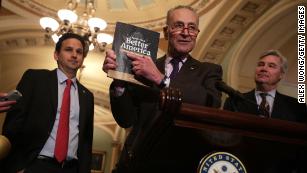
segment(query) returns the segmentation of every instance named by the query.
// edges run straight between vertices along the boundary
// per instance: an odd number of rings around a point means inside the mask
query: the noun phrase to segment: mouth
[[[178,40],[178,43],[184,45],[190,44],[191,42],[191,40],[186,40],[180,39],[182,40]]]
[[[269,75],[261,73],[259,74],[257,74],[257,76],[262,77],[269,77]]]
[[[78,61],[72,60],[68,61],[72,64],[78,64]]]
[[[265,79],[263,80],[268,79],[269,79],[269,75],[265,74],[257,74],[257,78],[260,79]]]
[[[178,42],[191,42],[191,40],[189,39],[178,39]]]

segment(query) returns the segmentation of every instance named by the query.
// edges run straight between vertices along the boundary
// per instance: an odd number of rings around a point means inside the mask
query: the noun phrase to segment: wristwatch
[[[165,74],[164,78],[163,78],[158,86],[161,90],[162,89],[166,86],[167,86],[167,80],[168,78]]]

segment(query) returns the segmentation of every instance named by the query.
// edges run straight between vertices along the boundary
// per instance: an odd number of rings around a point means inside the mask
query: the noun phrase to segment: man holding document
[[[159,90],[165,87],[169,87],[178,88],[183,94],[183,102],[213,107],[219,107],[221,103],[221,94],[215,87],[216,81],[221,81],[222,70],[219,65],[208,63],[202,63],[195,59],[189,54],[195,46],[198,33],[199,18],[195,10],[188,6],[178,6],[168,11],[166,25],[163,29],[165,38],[168,42],[168,50],[166,55],[154,62],[150,57],[127,53],[132,65],[132,70],[136,76],[140,76],[146,79],[152,83],[151,87],[146,87],[125,82],[118,80],[114,80],[110,87],[110,96],[112,112],[115,119],[120,126],[124,128],[132,127],[130,134],[127,138],[117,167],[114,171],[118,173],[159,172],[196,172],[198,164],[204,153],[199,153],[199,148],[204,148],[204,146],[200,146],[200,136],[190,130],[174,126],[171,121],[167,126],[160,128],[154,128],[155,132],[150,134],[149,127],[155,127],[154,123],[157,118],[162,116],[169,117],[171,115],[163,114],[159,107]],[[104,71],[114,70],[117,66],[115,51],[107,50],[106,57],[103,66]]]

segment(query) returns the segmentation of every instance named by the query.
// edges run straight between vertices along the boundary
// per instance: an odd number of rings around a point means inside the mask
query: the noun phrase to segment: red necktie
[[[62,104],[61,109],[59,122],[56,139],[54,155],[58,162],[60,162],[60,163],[66,159],[68,149],[69,129],[69,124],[70,104],[70,90],[72,81],[69,79],[66,80],[66,86],[63,95]]]

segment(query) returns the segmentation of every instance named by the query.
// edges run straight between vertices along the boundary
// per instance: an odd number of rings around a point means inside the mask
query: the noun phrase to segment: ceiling
[[[271,7],[279,1],[277,0],[190,0],[95,0],[96,11],[95,15],[106,20],[108,24],[107,28],[103,32],[113,35],[116,20],[117,21],[134,24],[142,27],[160,32],[159,55],[164,53],[167,48],[167,44],[163,37],[162,28],[165,24],[165,18],[167,10],[177,5],[189,5],[196,9],[200,17],[200,32],[198,37],[199,43],[192,53],[197,58],[202,61],[208,61],[216,63],[220,63],[233,42],[242,35],[246,29]],[[2,6],[0,10],[0,20],[2,24],[0,27],[0,49],[6,50],[11,47],[24,47],[42,45],[46,45],[39,22],[39,18],[45,16],[57,17],[56,11],[66,7],[67,1],[59,0],[46,0],[42,1],[34,0],[2,0]],[[82,14],[85,0],[80,0],[80,4],[77,10],[77,14]]]
[[[165,16],[168,9],[175,6],[179,4],[177,0],[94,0],[96,11],[95,16],[102,18],[107,21],[108,25],[107,32],[112,32],[116,21],[125,21],[123,22],[134,24],[155,30],[161,30],[161,27],[163,27],[165,22]],[[1,10],[1,15],[16,15],[21,16],[27,18],[37,18],[45,16],[50,16],[56,18],[57,14],[56,13],[59,9],[67,7],[67,1],[59,0],[46,0],[42,1],[34,0],[3,0],[2,5],[5,9]],[[206,12],[215,7],[220,1],[218,0],[183,0],[179,2],[182,5],[187,5],[192,6],[201,14]],[[81,15],[85,8],[85,4],[86,0],[81,0],[76,10],[77,14]]]

